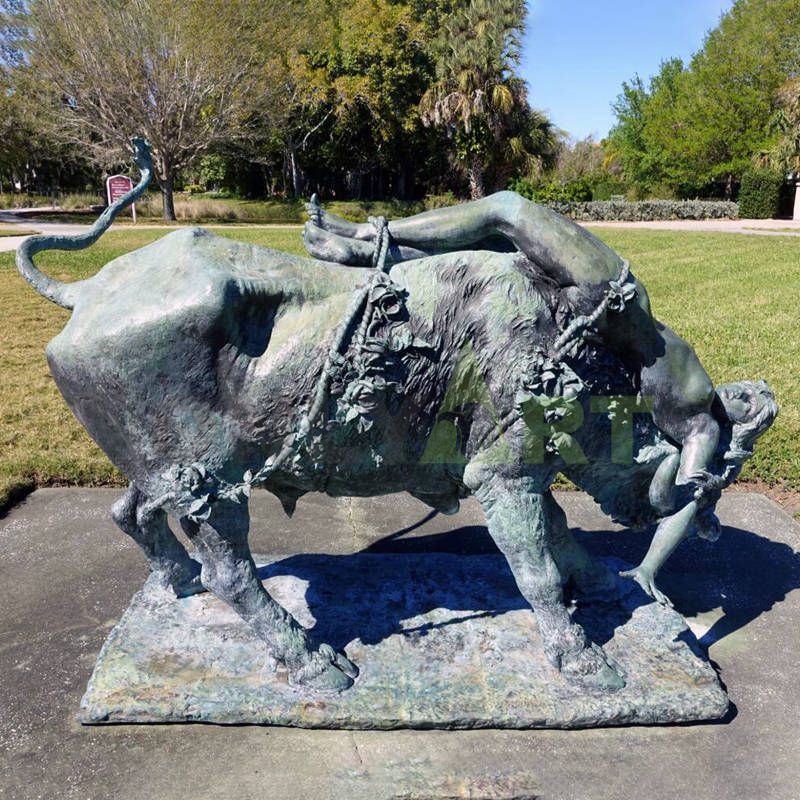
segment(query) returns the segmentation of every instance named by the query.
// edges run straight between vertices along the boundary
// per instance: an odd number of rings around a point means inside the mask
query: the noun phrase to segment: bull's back
[[[322,270],[316,262],[216,237],[195,229],[172,233],[152,245],[113,261],[88,282],[65,329],[49,343],[47,354],[52,373],[73,412],[115,464],[132,479],[141,483],[176,463],[200,461],[223,471],[230,460],[247,460],[247,451],[258,448],[252,414],[259,406],[259,395],[270,396],[269,381],[281,368],[265,366],[273,335],[289,343],[293,337],[284,333],[309,306],[343,305],[357,276],[346,271]]]

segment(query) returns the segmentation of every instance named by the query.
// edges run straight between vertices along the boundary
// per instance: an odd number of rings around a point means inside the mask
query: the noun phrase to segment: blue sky
[[[732,8],[733,0],[543,0],[528,0],[528,24],[523,46],[522,74],[529,84],[531,104],[546,111],[555,124],[578,139],[594,133],[599,139],[606,135],[614,120],[610,105],[620,92],[622,83],[637,73],[646,79],[657,71],[661,60],[678,55],[686,60],[701,47],[706,32],[716,26],[722,13]]]

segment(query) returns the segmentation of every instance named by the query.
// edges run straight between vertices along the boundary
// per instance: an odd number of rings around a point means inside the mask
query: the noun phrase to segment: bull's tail
[[[23,242],[17,250],[16,263],[21,274],[39,293],[56,304],[68,309],[74,308],[83,282],[67,284],[54,279],[41,272],[33,263],[33,258],[36,254],[46,250],[80,250],[88,247],[98,240],[109,227],[118,213],[141,197],[150,182],[152,175],[152,163],[149,145],[142,139],[136,138],[131,141],[134,149],[134,161],[141,172],[140,182],[134,188],[107,208],[87,232],[75,235],[39,235],[30,237]]]

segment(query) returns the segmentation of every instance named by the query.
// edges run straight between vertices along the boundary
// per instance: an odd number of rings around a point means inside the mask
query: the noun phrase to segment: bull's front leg
[[[291,683],[318,689],[339,691],[350,687],[357,673],[355,666],[329,645],[323,644],[316,649],[312,647],[308,633],[291,614],[270,596],[261,583],[248,545],[249,513],[246,505],[222,500],[213,504],[209,518],[199,523],[186,517],[181,519],[181,525],[194,544],[202,564],[201,579],[204,586],[234,609],[256,632],[265,643],[269,658],[287,668]]]
[[[564,604],[562,590],[563,578],[548,542],[548,493],[541,493],[530,478],[509,477],[482,469],[480,478],[471,482],[471,488],[484,510],[489,532],[500,550],[506,557],[520,591],[535,612],[546,657],[566,678],[589,686],[612,690],[624,686],[624,680],[609,663],[600,647],[590,642],[582,628],[572,620]]]

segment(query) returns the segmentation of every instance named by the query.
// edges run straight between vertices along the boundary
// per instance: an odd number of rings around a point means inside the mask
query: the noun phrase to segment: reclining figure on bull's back
[[[70,408],[131,484],[111,513],[117,524],[142,547],[158,580],[180,596],[208,589],[238,612],[263,642],[275,669],[286,669],[289,682],[316,690],[345,690],[358,674],[355,665],[298,623],[262,586],[248,546],[249,493],[257,485],[275,493],[289,514],[305,492],[366,496],[405,491],[444,512],[456,511],[460,498],[475,495],[485,511],[489,532],[507,559],[522,594],[534,609],[546,655],[568,680],[609,690],[622,686],[625,679],[568,613],[562,594],[567,584],[581,597],[615,590],[615,577],[576,543],[549,488],[559,470],[589,492],[611,516],[628,525],[646,525],[666,515],[647,560],[633,576],[649,591],[658,566],[698,518],[702,532],[713,531],[711,509],[723,483],[730,482],[777,410],[765,383],[732,384],[714,391],[690,348],[650,316],[646,293],[615,254],[576,225],[510,194],[402,221],[352,228],[313,206],[307,241],[320,259],[302,258],[213,235],[199,229],[179,230],[111,262],[89,279],[66,285],[43,274],[32,261],[41,250],[87,248],[106,230],[117,213],[144,193],[152,171],[148,146],[136,139],[134,158],[143,175],[137,187],[106,210],[89,232],[75,236],[31,236],[17,251],[18,270],[43,296],[73,311],[66,325],[46,348],[51,371]],[[191,556],[169,528],[167,513],[173,514],[196,550]],[[652,414],[634,414],[622,399],[639,394],[652,404]],[[612,435],[620,430],[628,436],[631,457],[621,459]],[[456,249],[473,247],[486,236],[486,250]],[[371,266],[342,267],[336,260]]]
[[[651,484],[648,497],[654,509],[665,517],[641,566],[621,574],[636,580],[649,596],[671,606],[669,599],[655,586],[655,574],[678,544],[692,533],[715,542],[721,529],[713,509],[722,489],[733,481],[741,469],[743,450],[720,450],[720,400],[726,408],[737,402],[749,407],[735,410],[739,422],[752,415],[750,439],[755,440],[773,421],[778,409],[765,384],[758,387],[722,387],[719,396],[692,347],[652,315],[647,291],[631,272],[626,261],[588,231],[572,221],[511,191],[503,191],[482,199],[387,222],[372,220],[357,225],[322,209],[315,194],[306,206],[309,219],[303,236],[308,252],[316,257],[354,266],[370,265],[375,253],[375,240],[384,225],[388,241],[387,258],[396,263],[462,250],[494,250],[518,252],[524,258],[519,268],[553,283],[558,295],[556,317],[570,321],[549,352],[555,360],[573,361],[581,356],[581,347],[588,336],[598,337],[624,364],[638,393],[638,407],[648,409],[656,426],[676,448],[665,458]],[[755,396],[755,407],[750,409],[749,392]]]

